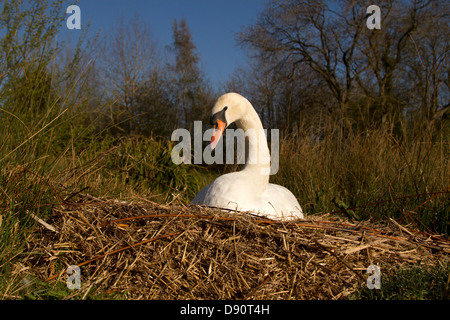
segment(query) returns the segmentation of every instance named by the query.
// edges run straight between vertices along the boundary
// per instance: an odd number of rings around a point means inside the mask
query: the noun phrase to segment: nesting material
[[[438,260],[448,264],[450,241],[443,237],[412,230],[393,221],[382,223],[361,222],[357,223],[327,215],[309,217],[305,220],[281,223],[246,214],[194,206],[174,205],[163,205],[148,201],[123,202],[82,197],[76,202],[55,208],[53,218],[48,221],[58,232],[40,226],[29,243],[30,250],[46,254],[30,255],[25,264],[49,283],[65,282],[69,276],[64,272],[69,265],[79,265],[81,272],[81,288],[72,292],[72,297],[82,297],[93,290],[98,294],[121,293],[123,298],[136,299],[344,299],[357,290],[366,286],[368,275],[365,270],[371,265],[378,265],[382,276],[399,267],[410,264],[435,264]]]

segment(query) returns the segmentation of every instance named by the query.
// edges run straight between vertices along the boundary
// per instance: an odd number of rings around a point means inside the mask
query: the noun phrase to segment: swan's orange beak
[[[218,130],[216,132],[215,127],[216,127],[214,124],[213,134],[211,138],[211,149],[214,150],[217,144],[221,137],[226,126],[226,123],[220,120],[220,119],[216,119],[217,123]]]

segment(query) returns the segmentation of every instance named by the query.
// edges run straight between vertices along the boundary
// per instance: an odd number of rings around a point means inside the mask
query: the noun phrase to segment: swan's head
[[[213,135],[211,139],[211,148],[214,149],[217,143],[222,135],[224,130],[232,123],[239,120],[246,115],[249,109],[249,104],[252,110],[253,109],[249,101],[244,97],[239,94],[235,93],[226,93],[220,97],[216,102],[211,112],[210,122],[217,130],[214,129]]]

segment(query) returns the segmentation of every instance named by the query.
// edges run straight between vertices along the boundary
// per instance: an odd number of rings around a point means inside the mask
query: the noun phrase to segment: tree
[[[52,104],[54,100],[50,101],[51,81],[50,65],[52,60],[60,49],[59,45],[54,42],[59,27],[63,21],[60,13],[63,1],[58,1],[49,6],[48,1],[33,2],[26,4],[22,1],[4,1],[1,9],[0,20],[1,37],[0,42],[0,106],[22,115],[29,115],[31,119],[35,119],[41,112],[46,111],[48,106]]]
[[[211,97],[211,90],[204,80],[204,75],[198,65],[199,61],[199,57],[196,51],[196,47],[192,40],[192,37],[185,19],[183,19],[178,23],[176,18],[173,23],[173,42],[169,50],[173,53],[174,59],[170,67],[172,76],[173,90],[173,102],[176,108],[182,116],[178,116],[178,123],[185,128],[190,129],[192,128],[194,120],[206,120],[208,117],[208,112],[212,102]]]
[[[175,108],[171,100],[170,84],[170,80],[165,69],[156,69],[151,72],[136,93],[134,104],[136,111],[139,115],[137,121],[139,129],[139,133],[148,136],[159,136],[169,139],[173,130],[177,127],[177,119],[173,116],[176,112]]]
[[[262,81],[270,73],[278,75],[276,87],[281,88],[286,98],[280,101],[287,107],[280,110],[287,119],[293,119],[293,113],[303,110],[301,98],[309,94],[307,88],[296,83],[301,82],[310,83],[320,95],[328,98],[308,100],[316,107],[327,111],[346,128],[380,125],[387,120],[397,125],[405,113],[420,105],[425,114],[442,114],[448,100],[448,15],[447,4],[421,0],[407,1],[386,1],[381,4],[381,29],[367,29],[366,24],[368,16],[365,9],[373,3],[369,1],[275,0],[268,3],[255,24],[248,27],[238,34],[238,42],[248,49],[261,64],[256,67],[270,72],[255,72]],[[420,90],[411,95],[411,85]],[[421,40],[420,45],[414,40],[415,36]],[[272,91],[267,97],[274,96]]]
[[[104,89],[107,94],[106,98],[111,102],[107,105],[111,108],[105,111],[116,128],[123,133],[139,133],[140,130],[139,119],[144,111],[136,106],[137,96],[138,92],[142,92],[142,87],[149,78],[151,73],[155,70],[158,61],[157,54],[158,54],[156,45],[151,36],[150,31],[146,25],[137,17],[125,22],[123,18],[119,21],[111,38],[104,38],[102,46],[102,57],[97,65],[103,75],[104,83]]]
[[[344,37],[341,35],[342,15],[331,9],[331,5],[321,1],[282,0],[269,3],[266,9],[261,15],[257,23],[238,35],[239,40],[241,44],[250,46],[256,49],[265,56],[273,56],[278,55],[279,66],[289,64],[294,68],[300,64],[305,65],[313,72],[319,75],[325,82],[330,92],[337,103],[340,114],[344,114],[346,109],[356,74],[352,71],[353,63],[353,54],[360,35],[361,26],[366,23],[354,11],[350,11],[352,21],[357,27],[352,30],[348,30]]]
[[[331,96],[322,90],[318,89],[320,80],[308,67],[303,65],[293,68],[293,62],[280,64],[276,59],[269,59],[263,55],[254,55],[250,54],[248,58],[248,65],[245,67],[240,67],[236,69],[231,78],[225,85],[225,91],[233,91],[241,93],[250,100],[259,114],[265,128],[275,128],[287,132],[291,132],[300,120],[300,114],[305,115],[311,114],[317,116],[316,106],[321,105],[328,100]]]
[[[421,118],[430,121],[434,121],[449,111],[450,93],[450,43],[449,16],[450,3],[436,1],[430,3],[426,10],[419,18],[421,22],[418,26],[416,32],[410,36],[410,41],[407,46],[404,58],[399,67],[405,80],[402,88],[409,98],[409,102],[418,110]]]
[[[402,115],[404,109],[411,102],[409,95],[404,93],[409,91],[406,84],[407,80],[402,71],[404,66],[414,61],[408,58],[413,52],[413,39],[425,25],[432,21],[436,24],[439,20],[429,15],[431,1],[386,1],[381,7],[383,14],[383,27],[375,32],[365,29],[359,45],[362,60],[365,65],[366,80],[358,82],[359,86],[364,92],[366,97],[372,101],[372,106],[369,111],[372,115],[372,119],[379,122],[387,117],[391,118],[391,122],[397,123]]]

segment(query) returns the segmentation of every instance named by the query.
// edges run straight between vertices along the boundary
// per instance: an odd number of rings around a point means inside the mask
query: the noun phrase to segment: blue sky
[[[189,27],[200,58],[200,66],[214,85],[225,82],[238,65],[245,65],[246,59],[244,51],[236,45],[235,33],[239,31],[242,26],[249,26],[255,22],[259,13],[263,10],[266,0],[81,0],[77,3],[80,8],[82,25],[86,26],[89,21],[91,22],[91,32],[95,32],[101,29],[103,33],[108,32],[121,17],[127,18],[137,15],[144,21],[150,29],[154,38],[162,48],[172,42],[172,25],[175,18],[179,21],[181,18],[185,18]],[[75,29],[69,32],[80,32]]]

